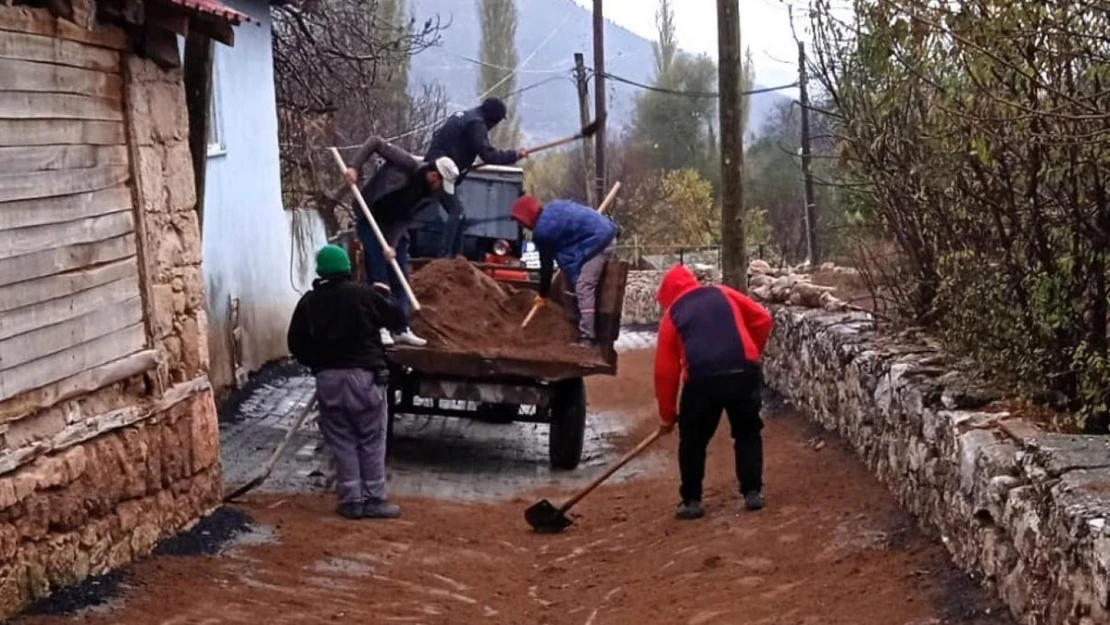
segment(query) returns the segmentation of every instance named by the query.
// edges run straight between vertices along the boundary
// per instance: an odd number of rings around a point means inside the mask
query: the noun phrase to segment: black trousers
[[[761,389],[759,372],[754,370],[747,372],[691,379],[686,382],[681,394],[679,410],[679,461],[681,477],[680,495],[683,501],[701,500],[707,448],[717,429],[723,411],[727,414],[734,443],[735,469],[741,493],[762,491],[763,452],[762,448]]]
[[[464,208],[459,198],[455,195],[443,195],[439,203],[447,214],[439,252],[439,258],[452,258],[460,252],[464,228]]]

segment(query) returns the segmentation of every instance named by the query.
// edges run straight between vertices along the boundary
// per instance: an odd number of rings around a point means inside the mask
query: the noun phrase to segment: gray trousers
[[[616,245],[616,238],[612,242],[588,260],[583,266],[574,287],[577,312],[579,337],[596,341],[596,320],[597,290],[606,264],[615,253]]]
[[[320,414],[318,422],[323,436],[334,456],[336,467],[336,488],[340,504],[386,499],[385,470],[387,419],[386,391],[378,382],[372,372],[360,369],[335,369],[320,372],[316,377],[316,393]]]

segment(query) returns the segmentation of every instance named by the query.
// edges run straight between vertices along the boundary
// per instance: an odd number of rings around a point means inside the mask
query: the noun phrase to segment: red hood
[[[657,296],[660,305],[665,309],[670,307],[676,300],[689,291],[699,286],[696,277],[685,265],[677,265],[666,273],[661,282]]]
[[[536,223],[541,210],[539,202],[532,195],[523,195],[512,205],[511,217],[526,228],[530,229],[534,229]]]

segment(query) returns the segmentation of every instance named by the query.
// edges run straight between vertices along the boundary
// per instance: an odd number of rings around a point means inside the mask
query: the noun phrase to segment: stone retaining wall
[[[975,383],[965,367],[918,337],[880,335],[867,313],[828,311],[828,298],[819,293],[810,309],[769,303],[776,325],[763,362],[766,381],[824,427],[842,437],[928,533],[939,536],[958,565],[995,591],[1021,622],[1030,625],[1094,625],[1110,621],[1110,438],[1051,433],[997,405],[1000,395]],[[625,323],[656,323],[660,315],[654,296],[662,272],[632,272],[625,300]],[[805,301],[806,297],[791,297],[805,278],[794,274],[763,281],[763,295],[775,301]],[[767,276],[753,265],[750,276]]]
[[[1049,433],[990,404],[992,395],[974,387],[951,359],[918,341],[878,336],[868,315],[774,306],[775,329],[765,357],[765,380],[827,429],[840,435],[926,530],[938,534],[957,564],[995,590],[1021,622],[1033,625],[1091,625],[1110,622],[1110,527],[1110,438]]]

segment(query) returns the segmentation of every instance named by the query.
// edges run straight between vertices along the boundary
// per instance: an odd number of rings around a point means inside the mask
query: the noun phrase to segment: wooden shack
[[[0,618],[57,589],[104,572],[150,552],[156,543],[215,508],[221,492],[215,407],[207,377],[206,328],[192,137],[204,137],[212,40],[233,44],[233,27],[245,18],[212,0],[48,0],[0,5]],[[179,53],[178,36],[187,38],[185,59]]]

